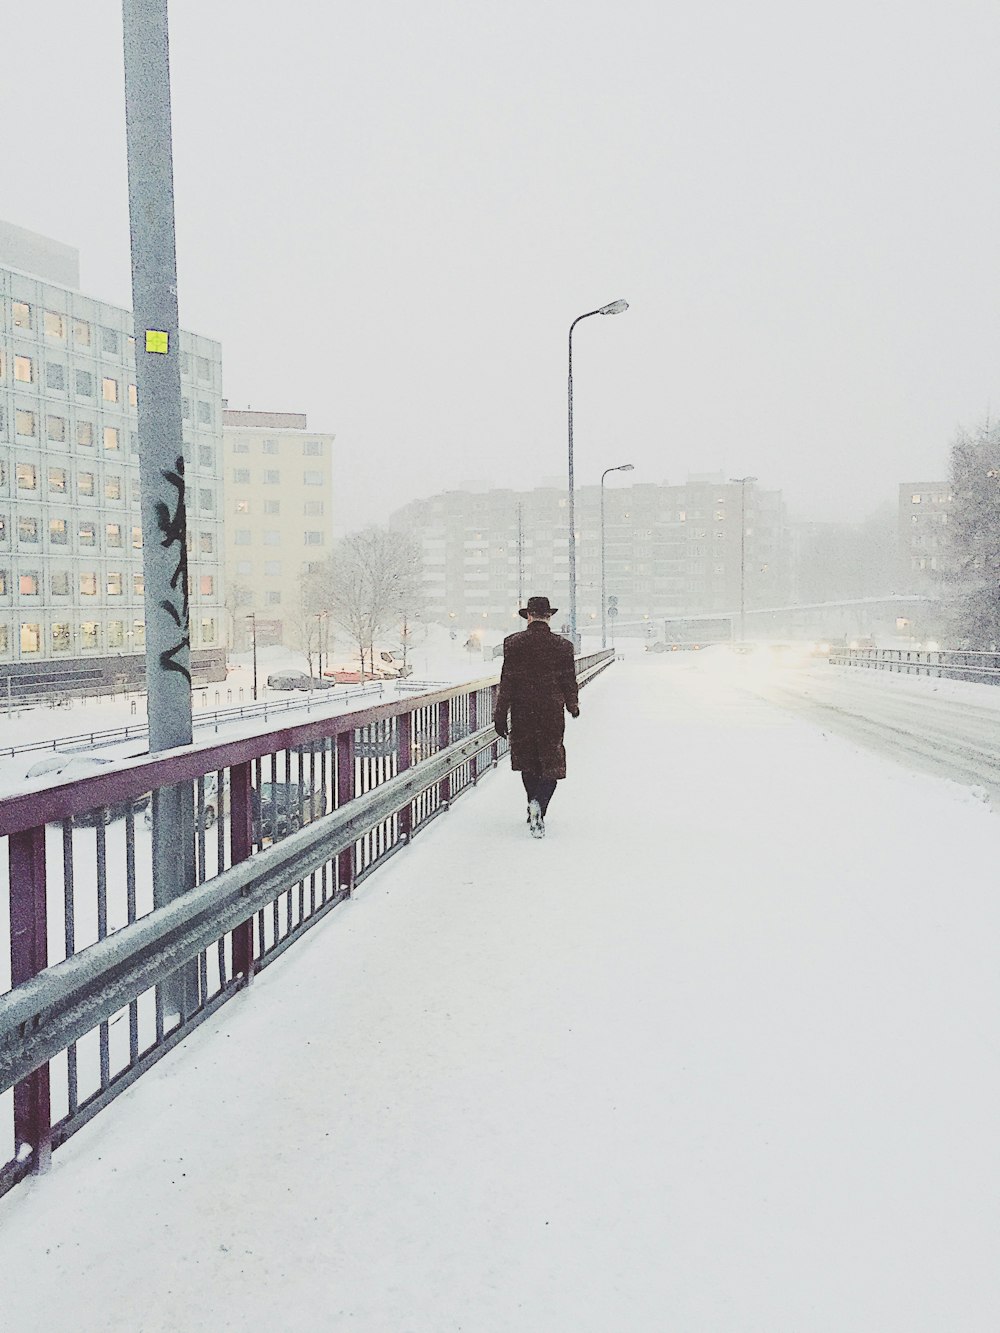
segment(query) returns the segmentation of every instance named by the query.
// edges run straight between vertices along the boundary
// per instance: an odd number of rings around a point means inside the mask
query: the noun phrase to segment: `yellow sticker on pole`
[[[147,353],[155,353],[168,354],[168,334],[164,331],[147,330],[145,337],[145,349]]]

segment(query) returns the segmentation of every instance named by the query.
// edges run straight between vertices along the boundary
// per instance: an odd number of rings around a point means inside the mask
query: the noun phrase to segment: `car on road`
[[[307,783],[285,782],[264,782],[255,792],[252,804],[255,841],[285,837],[325,812],[325,794],[321,791],[316,791]]]
[[[67,780],[77,780],[105,771],[114,766],[114,760],[103,756],[63,753],[49,755],[31,765],[24,776],[29,779],[45,776],[61,777]],[[84,826],[95,826],[108,823],[125,816],[130,807],[135,814],[148,808],[151,797],[147,791],[131,800],[81,813],[73,817],[73,824]]]
[[[218,776],[217,772],[211,772],[204,777],[204,815],[199,827],[207,831],[213,827],[219,818],[220,813],[224,815],[229,806],[228,777],[225,781],[221,801],[219,797]],[[153,821],[151,802],[145,810],[144,819],[145,827],[151,830]],[[197,790],[195,786],[195,814],[197,819]]]
[[[296,690],[308,691],[318,689],[333,689],[336,682],[320,677],[314,677],[301,670],[284,670],[270,674],[267,678],[267,686],[272,689],[289,691]]]

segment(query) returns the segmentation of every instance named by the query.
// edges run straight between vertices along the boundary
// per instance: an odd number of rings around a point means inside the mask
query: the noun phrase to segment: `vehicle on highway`
[[[101,772],[105,772],[114,765],[114,760],[103,756],[66,753],[55,753],[35,762],[26,772],[26,778],[35,778],[43,776],[62,777],[68,780],[77,780]],[[145,793],[131,800],[81,813],[73,817],[73,824],[84,826],[93,826],[110,823],[115,819],[124,817],[130,807],[135,814],[148,808],[151,797],[150,793]]]
[[[204,810],[203,819],[199,827],[208,830],[214,826],[220,814],[225,814],[229,806],[229,798],[228,779],[224,783],[221,803],[219,798],[218,775],[215,771],[205,775],[204,782]],[[144,822],[147,829],[152,829],[152,802],[145,809]],[[195,811],[197,819],[197,791],[195,787]]]
[[[284,670],[270,674],[267,678],[267,686],[272,689],[289,691],[296,690],[308,691],[316,689],[333,689],[336,682],[322,677],[314,677],[301,670]]]
[[[291,782],[284,783],[264,782],[255,792],[252,804],[255,841],[285,837],[325,812],[325,797],[323,791],[314,791],[310,784]]]

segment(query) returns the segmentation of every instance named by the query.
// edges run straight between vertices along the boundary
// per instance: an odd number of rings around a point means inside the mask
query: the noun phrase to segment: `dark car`
[[[267,686],[273,689],[290,691],[295,690],[307,691],[317,689],[329,689],[334,688],[336,682],[320,677],[312,677],[308,673],[297,670],[286,670],[270,674],[267,678]]]
[[[252,803],[255,841],[284,837],[325,812],[325,797],[323,791],[315,791],[306,783],[286,783],[264,782],[254,793]]]

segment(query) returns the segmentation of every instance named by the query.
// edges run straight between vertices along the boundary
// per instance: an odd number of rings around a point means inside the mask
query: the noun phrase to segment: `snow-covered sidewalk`
[[[489,777],[240,996],[55,1156],[52,1172],[0,1201],[0,1322],[5,1332],[359,1329],[376,1333],[994,1333],[1000,1325],[1000,1149],[998,817],[964,791],[861,752],[688,660],[647,658],[614,666],[583,693],[581,720],[568,723],[569,779],[557,789],[544,843],[528,839],[520,782],[507,771]]]

